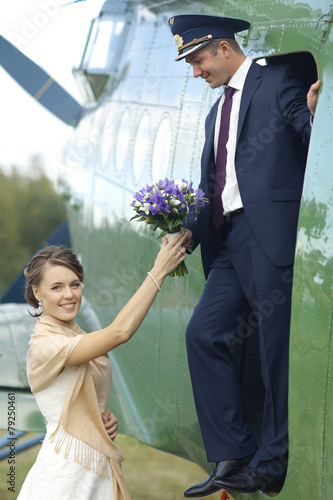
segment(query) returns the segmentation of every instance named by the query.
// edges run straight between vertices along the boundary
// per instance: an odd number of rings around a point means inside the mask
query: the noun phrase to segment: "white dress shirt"
[[[230,119],[229,133],[227,145],[227,153],[226,170],[225,185],[222,194],[222,199],[224,214],[226,214],[239,209],[243,206],[239,190],[235,168],[235,156],[238,122],[240,105],[243,88],[248,71],[252,63],[251,59],[247,57],[239,68],[229,81],[228,86],[232,87],[236,90],[233,95]],[[221,111],[224,100],[224,94],[219,103],[216,120],[215,127],[214,145],[215,159],[217,155],[217,149],[221,117]]]

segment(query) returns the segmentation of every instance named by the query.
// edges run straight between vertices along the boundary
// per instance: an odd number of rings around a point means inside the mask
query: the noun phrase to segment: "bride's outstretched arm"
[[[134,334],[144,319],[161,287],[165,277],[173,271],[185,258],[185,248],[180,251],[180,247],[186,238],[186,233],[182,233],[174,236],[169,242],[163,237],[161,250],[158,254],[153,267],[140,287],[109,326],[101,330],[93,332],[83,337],[75,348],[67,361],[66,366],[76,365],[84,363],[106,353],[119,345],[128,341]]]

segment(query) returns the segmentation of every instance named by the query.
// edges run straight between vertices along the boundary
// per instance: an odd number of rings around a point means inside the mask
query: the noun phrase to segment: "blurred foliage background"
[[[5,169],[0,166],[0,297],[32,255],[43,243],[54,230],[66,217],[65,203],[62,197],[58,195],[52,183],[45,174],[41,157],[35,155],[29,159],[28,167],[23,171],[13,166],[9,169]]]

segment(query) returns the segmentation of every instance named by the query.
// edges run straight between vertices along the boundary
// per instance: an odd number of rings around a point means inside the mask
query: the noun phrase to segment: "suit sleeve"
[[[311,114],[309,109],[307,106],[307,98],[308,86],[305,81],[302,80],[291,66],[286,66],[282,72],[281,81],[278,89],[280,108],[284,121],[289,124],[300,138],[305,145],[309,144],[311,132],[310,118]]]

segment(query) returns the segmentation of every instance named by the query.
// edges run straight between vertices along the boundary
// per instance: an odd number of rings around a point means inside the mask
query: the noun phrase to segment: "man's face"
[[[209,84],[212,89],[217,88],[224,84],[228,83],[232,75],[232,72],[230,66],[229,59],[226,55],[225,51],[219,45],[217,54],[215,55],[205,48],[200,49],[192,54],[188,55],[185,59],[187,63],[191,64],[193,71],[193,75],[195,78],[200,77],[204,79]]]

